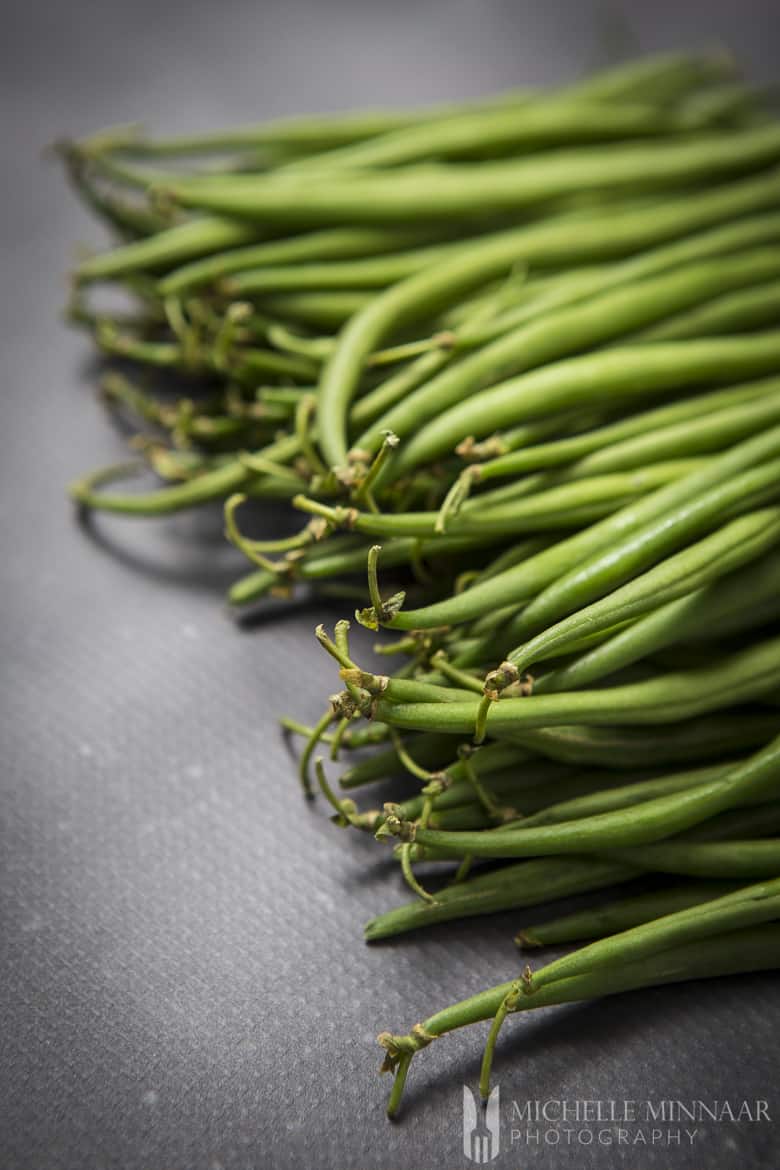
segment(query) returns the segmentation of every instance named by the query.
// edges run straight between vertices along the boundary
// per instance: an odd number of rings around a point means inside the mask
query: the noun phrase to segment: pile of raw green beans
[[[164,142],[127,126],[59,147],[74,186],[120,241],[77,265],[69,311],[106,357],[103,396],[133,427],[137,464],[99,469],[71,489],[82,508],[152,516],[222,501],[228,537],[254,565],[229,594],[236,607],[304,586],[358,602],[360,624],[399,632],[376,650],[402,662],[392,675],[365,670],[353,655],[347,620],[316,636],[337,664],[341,688],[313,727],[285,718],[287,731],[301,735],[300,781],[333,805],[335,822],[390,842],[415,899],[372,920],[365,931],[372,941],[433,924],[624,886],[574,915],[554,916],[518,932],[522,947],[598,941],[433,1015],[405,1035],[381,1034],[396,1112],[412,1055],[452,1028],[491,1019],[480,1084],[486,1096],[498,1031],[507,1013],[654,984],[780,965],[780,177],[780,125],[724,56],[668,56],[637,61],[553,91],[515,91],[459,106],[299,118]],[[246,500],[290,502],[290,535],[266,540],[247,537],[237,515]],[[395,801],[361,809],[349,793],[392,780]],[[121,491],[114,483],[139,468],[164,481],[150,491]],[[356,752],[334,786],[318,752],[327,746],[331,760]]]

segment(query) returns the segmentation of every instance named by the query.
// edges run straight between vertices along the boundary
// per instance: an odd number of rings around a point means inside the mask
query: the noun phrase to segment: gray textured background
[[[605,9],[590,3],[297,0],[262,3],[30,2],[3,6],[0,88],[3,151],[2,278],[2,542],[0,546],[2,703],[2,877],[0,881],[0,1165],[5,1170],[238,1170],[266,1166],[331,1170],[431,1170],[465,1166],[460,1147],[460,1084],[475,1079],[480,1046],[474,1034],[442,1039],[415,1063],[402,1124],[387,1125],[374,1036],[380,1027],[406,1028],[429,1011],[516,971],[511,914],[370,950],[361,943],[360,923],[405,895],[375,849],[342,835],[301,801],[273,716],[285,710],[314,718],[334,676],[310,635],[314,614],[302,613],[241,633],[225,616],[219,597],[238,564],[219,538],[219,516],[205,514],[157,523],[100,520],[91,539],[76,524],[62,492],[69,478],[120,453],[121,441],[95,404],[87,344],[57,323],[74,242],[98,237],[40,148],[55,136],[137,118],[169,132],[318,108],[450,98],[518,84],[556,80],[596,64],[621,45],[643,50],[720,40],[732,46],[758,79],[770,77],[778,46],[772,3],[678,1]],[[517,1022],[502,1041],[496,1067],[506,1094],[517,1097],[765,1097],[776,1115],[780,997],[769,975],[630,995]],[[777,1165],[777,1124],[711,1126],[691,1149],[504,1148],[498,1167],[768,1167]]]

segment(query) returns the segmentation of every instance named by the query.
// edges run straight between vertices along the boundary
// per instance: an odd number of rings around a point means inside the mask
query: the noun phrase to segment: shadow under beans
[[[221,527],[221,508],[205,508],[186,516],[158,518],[116,517],[78,509],[77,522],[83,534],[97,547],[111,556],[125,568],[161,583],[196,591],[205,591],[222,596],[240,574],[247,562],[225,543]]]

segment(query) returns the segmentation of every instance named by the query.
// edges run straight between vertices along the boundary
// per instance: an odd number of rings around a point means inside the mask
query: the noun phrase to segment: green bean
[[[326,262],[301,262],[297,264],[261,267],[239,272],[225,280],[223,286],[227,293],[238,298],[290,290],[364,290],[381,289],[414,274],[460,250],[463,245],[462,240],[454,243],[439,243],[384,255]]]
[[[642,803],[570,822],[526,828],[502,828],[487,832],[452,833],[416,827],[413,839],[421,845],[433,847],[439,856],[510,857],[528,857],[562,853],[608,852],[618,860],[643,864],[644,851],[635,851],[627,858],[615,851],[654,842],[697,825],[721,812],[762,796],[766,799],[780,793],[780,740],[780,735],[760,752],[735,766],[722,778],[716,778],[690,789],[655,798]],[[775,671],[780,670],[780,638],[774,643]],[[668,675],[664,681],[674,690],[678,680]],[[650,854],[647,868],[664,868],[655,865]],[[734,668],[729,664],[724,667],[724,676]],[[534,700],[519,700],[528,706]]]
[[[372,302],[376,294],[360,290],[334,290],[326,293],[305,291],[269,294],[258,299],[264,311],[281,318],[302,323],[313,328],[327,330],[338,329]]]
[[[421,428],[396,457],[393,470],[399,475],[450,452],[467,436],[482,437],[510,423],[514,425],[540,415],[582,406],[630,402],[641,396],[772,373],[778,369],[779,331],[772,331],[745,338],[723,338],[626,345],[603,352],[587,353],[558,361],[500,383],[455,405]]]
[[[648,105],[612,105],[580,98],[574,101],[565,96],[547,102],[529,103],[519,118],[517,109],[484,109],[453,116],[431,125],[426,123],[398,129],[299,163],[295,169],[340,166],[355,168],[384,167],[431,159],[480,159],[530,148],[596,142],[671,134],[690,128],[690,122],[673,111],[659,111]]]
[[[621,584],[642,569],[655,563],[663,554],[679,548],[684,539],[706,531],[715,519],[734,511],[745,511],[772,499],[780,485],[776,453],[780,446],[780,426],[774,426],[763,433],[742,441],[726,452],[708,460],[703,468],[656,491],[622,512],[622,532],[617,535],[608,553],[597,552],[571,572],[566,572],[534,599],[517,622],[510,634],[526,636]],[[616,528],[621,525],[621,516],[620,512],[612,520]]]
[[[714,629],[722,635],[757,627],[780,615],[780,556],[773,553],[711,584],[659,607],[569,663],[544,675],[533,684],[535,693],[542,694],[557,690],[573,690],[587,685],[670,644],[711,636]]]
[[[517,1011],[592,998],[648,986],[769,969],[780,965],[780,927],[770,924],[733,931],[687,944],[679,944],[641,961],[622,964],[555,982],[530,995],[522,996],[512,1010]],[[424,1021],[405,1037],[382,1032],[379,1039],[387,1054],[384,1067],[397,1074],[388,1106],[388,1114],[393,1117],[397,1111],[411,1060],[415,1053],[441,1035],[454,1029],[494,1017],[506,999],[517,987],[517,980],[503,983],[442,1010]]]
[[[677,911],[706,903],[737,888],[734,882],[694,881],[671,887],[665,887],[627,897],[614,902],[536,923],[519,931],[515,941],[524,947],[533,948],[602,937],[637,926]]]
[[[760,503],[772,493],[773,476],[760,466],[740,475],[740,468],[751,467],[770,456],[780,440],[780,429],[776,427],[763,435],[743,441],[727,453],[707,461],[705,468],[665,487],[528,559],[524,562],[443,602],[430,604],[422,609],[397,612],[382,623],[390,628],[407,629],[431,628],[462,622],[511,603],[518,607],[536,597],[509,631],[508,638],[527,637],[536,614],[546,602],[548,588],[555,604],[560,581],[566,581],[571,564],[600,566],[599,554],[622,540],[627,557],[632,549],[631,534],[641,529],[647,542],[640,546],[649,558],[652,550],[671,551],[676,534],[699,532],[706,528],[706,517],[713,519],[740,500],[749,507]],[[570,609],[581,607],[586,595],[574,589]],[[674,508],[678,508],[675,524],[668,529],[664,523]],[[614,587],[620,583],[615,573],[609,582]]]
[[[734,333],[775,325],[780,319],[780,281],[769,281],[725,295],[720,295],[710,303],[678,314],[670,320],[652,328],[643,330],[637,339],[657,341],[672,340],[685,337],[700,337]]]
[[[317,363],[306,356],[279,352],[269,349],[242,347],[227,360],[226,364],[234,378],[244,383],[255,386],[259,379],[269,376],[296,378],[305,382],[317,375]]]
[[[246,243],[258,238],[258,230],[246,224],[215,216],[203,216],[172,226],[146,238],[97,255],[81,263],[76,270],[75,277],[80,283],[112,279],[131,273],[171,267],[185,260],[214,251]]]
[[[768,508],[740,516],[682,551],[672,555],[622,586],[547,628],[522,646],[511,652],[508,659],[521,671],[544,659],[570,654],[580,640],[637,618],[665,604],[711,584],[726,574],[758,558],[780,543],[780,508]],[[780,459],[774,465],[780,483]]]
[[[714,673],[709,667],[671,672],[646,681],[588,691],[505,699],[491,705],[487,718],[488,732],[499,738],[532,728],[559,726],[578,722],[606,725],[672,723],[716,710],[728,705],[747,702],[773,690],[778,684],[780,668],[780,639],[770,639],[724,658],[720,670]],[[425,731],[442,731],[468,736],[473,730],[479,704],[476,699],[441,704],[429,703],[393,703],[380,698],[376,706],[376,717],[396,727]]]
[[[548,964],[538,972],[532,974],[525,984],[525,991],[531,993],[558,980],[586,973],[596,965],[632,962],[649,957],[674,945],[712,937],[720,932],[763,923],[780,917],[780,878],[741,888],[722,895],[702,905],[684,908],[638,927],[631,928],[611,937],[596,941]]]
[[[513,327],[524,324],[551,310],[571,304],[607,289],[658,274],[683,264],[733,252],[765,243],[777,243],[780,226],[780,217],[774,210],[701,230],[670,243],[650,248],[626,259],[588,269],[578,269],[550,279],[547,288],[539,278],[526,284],[529,300],[512,306],[490,319],[456,327],[454,344],[456,350],[486,343],[507,332]],[[546,258],[542,255],[534,259],[537,264],[544,264]],[[540,288],[532,295],[535,286]]]
[[[483,534],[504,535],[527,532],[574,528],[609,514],[645,493],[688,474],[701,464],[694,459],[660,463],[634,471],[594,477],[533,494],[527,498],[492,507],[485,501],[484,508],[460,515],[449,525],[448,532],[453,536]],[[385,537],[435,537],[438,516],[437,512],[416,512],[397,514],[361,512],[328,507],[302,497],[295,497],[294,506],[337,523],[347,523],[351,529],[367,535]]]
[[[269,146],[318,151],[342,146],[427,120],[432,122],[472,108],[473,100],[465,103],[450,103],[414,109],[388,109],[343,112],[321,115],[296,115],[236,128],[197,135],[154,140],[143,138],[136,127],[122,128],[124,132],[117,139],[116,148],[126,154],[144,157],[194,155],[238,151]],[[709,75],[706,70],[715,68],[714,62],[680,58],[665,65],[664,60],[645,64],[651,86],[667,84],[667,77],[687,88],[698,84]],[[530,91],[517,89],[476,99],[483,106],[524,104]],[[110,131],[82,142],[78,145],[89,154],[106,149],[106,136],[110,145]],[[627,70],[626,82],[621,82],[621,92],[633,93],[636,88],[640,99],[647,83],[631,80],[631,71]]]
[[[610,67],[575,83],[569,89],[575,96],[604,101],[627,100],[653,101],[663,104],[679,100],[691,92],[696,93],[701,85],[717,83],[734,76],[734,64],[726,54],[720,53],[693,57],[686,54],[669,53],[655,55]]]
[[[573,799],[557,801],[522,819],[522,828],[528,828],[575,820],[640,804],[657,797],[687,790],[708,780],[722,777],[733,764],[720,764],[703,766],[688,771],[651,778],[624,785],[616,784]],[[748,798],[748,804],[764,798]]]
[[[518,161],[482,163],[477,174],[466,163],[400,168],[390,175],[319,173],[314,183],[309,175],[278,172],[271,177],[225,173],[221,179],[192,177],[172,178],[165,191],[182,205],[267,223],[295,224],[405,222],[410,218],[471,217],[476,213],[513,211],[562,196],[600,190],[651,190],[754,171],[774,163],[780,156],[780,129],[772,124],[738,132],[692,135],[682,142],[576,147]]]
[[[420,926],[436,924],[457,919],[536,905],[574,894],[603,888],[633,877],[637,871],[617,863],[590,858],[543,858],[527,861],[473,877],[466,882],[450,885],[437,892],[435,903],[425,903],[418,900],[386,912],[368,922],[365,927],[366,941],[378,941]]]
[[[780,838],[771,840],[744,840],[702,844],[674,843],[653,844],[637,849],[609,850],[609,856],[629,864],[636,863],[641,856],[642,862],[657,872],[686,875],[705,878],[709,877],[742,879],[749,878],[768,878],[774,876],[780,867]]]
[[[386,778],[397,773],[401,768],[397,750],[393,748],[358,762],[343,773],[339,781],[341,787],[348,789],[359,787],[370,781]],[[479,777],[487,776],[510,763],[526,765],[534,760],[532,755],[517,745],[504,743],[488,744],[474,755],[471,762]],[[447,736],[416,736],[410,746],[411,753],[418,762],[427,767],[435,768],[443,758],[449,760],[452,756],[452,744]],[[447,772],[457,793],[459,784],[467,793],[472,793],[474,788],[466,781],[464,766],[461,762],[447,764]],[[543,769],[550,767],[547,761],[537,761]]]
[[[340,228],[302,234],[225,251],[215,250],[216,254],[180,267],[166,275],[159,283],[160,295],[178,294],[206,284],[214,283],[226,276],[262,266],[297,264],[371,256],[423,243],[430,239],[431,232],[378,227],[374,228]]]
[[[768,399],[780,388],[780,378],[770,378],[752,380],[743,385],[702,393],[694,393],[679,400],[646,409],[578,434],[527,448],[523,428],[505,434],[497,441],[508,452],[481,464],[474,477],[479,481],[510,476],[582,460],[592,455],[597,466],[595,454],[605,449],[604,460],[610,459],[606,449],[617,443],[636,438],[642,443],[646,441],[644,436],[661,432],[664,428],[695,421],[698,425],[712,413]],[[515,445],[525,449],[515,450]]]
[[[483,767],[479,774],[489,795],[498,801],[518,798],[525,814],[530,802],[537,808],[543,808],[549,803],[551,787],[559,794],[561,789],[570,796],[591,791],[599,784],[616,784],[618,779],[600,770],[581,770],[574,772],[569,766],[532,758],[525,762],[516,757],[510,767]],[[452,779],[452,766],[445,771],[452,782],[441,794],[434,797],[432,817],[462,809],[471,810],[475,808],[484,809],[475,798],[473,785],[467,779]],[[422,813],[424,797],[414,796],[400,803],[398,816],[404,820],[417,820]],[[443,824],[429,820],[429,827],[447,827]],[[488,748],[507,747],[503,744],[490,744]],[[478,753],[471,758],[472,766],[478,761]]]
[[[610,444],[574,463],[577,473],[594,474],[617,471],[623,468],[641,466],[654,461],[720,450],[774,422],[780,417],[780,379],[763,380],[761,396],[743,403],[714,409],[714,396],[706,396],[710,401],[710,409],[706,411],[706,402],[700,402],[700,414],[677,423],[652,429],[642,434]]]
[[[688,719],[666,727],[662,737],[641,727],[561,726],[527,730],[509,737],[512,741],[554,760],[580,765],[599,765],[606,768],[645,767],[650,759],[656,765],[699,761],[703,759],[720,758],[765,743],[777,730],[777,714],[736,713],[722,712],[717,717]]]
[[[585,302],[561,308],[506,334],[468,356],[381,417],[375,428],[388,429],[403,437],[444,413],[440,425],[451,438],[451,447],[471,433],[470,426],[460,428],[456,437],[446,424],[461,402],[472,418],[477,405],[497,395],[500,402],[507,392],[498,393],[495,383],[629,333],[642,324],[668,317],[680,309],[709,300],[729,288],[753,285],[766,276],[775,275],[780,264],[780,250],[763,248],[688,264],[682,268],[597,293]],[[378,429],[362,434],[356,445],[371,451],[376,448]],[[413,441],[397,461],[400,467],[413,467],[416,461]],[[522,386],[518,381],[515,399],[521,407],[520,417],[532,417],[531,413],[522,414]],[[599,402],[596,388],[590,386],[591,401]],[[438,445],[435,454],[446,452],[446,447]],[[494,386],[492,390],[478,393],[486,385]],[[528,390],[534,403],[532,381]],[[552,398],[552,410],[558,405]]]
[[[549,806],[552,796],[549,782],[545,782],[518,786],[517,772],[495,774],[485,785],[485,791],[497,808],[497,812],[491,815],[478,800],[472,799],[452,807],[442,808],[435,797],[433,801],[433,808],[425,823],[427,828],[450,831],[472,831],[482,829],[495,828],[497,824],[514,825],[516,820],[524,826],[540,812]],[[582,773],[557,780],[554,793],[562,801],[584,798],[600,791],[605,783],[605,778]],[[414,819],[406,815],[407,802],[401,802],[398,816],[405,820]],[[606,784],[617,783],[616,778],[607,776]],[[383,818],[377,817],[375,828],[379,826]]]
[[[89,166],[77,151],[73,150],[70,143],[60,143],[56,148],[65,161],[69,180],[76,191],[94,212],[128,241],[152,235],[170,226],[168,218],[158,211],[137,202],[132,202],[108,189],[104,189],[95,181]]]
[[[181,484],[146,493],[114,494],[94,490],[115,477],[110,468],[107,473],[100,472],[72,484],[70,490],[72,497],[85,507],[128,514],[149,515],[167,514],[228,496],[233,492],[251,489],[262,495],[261,477],[240,459],[230,459],[216,465],[213,469],[197,475]],[[268,458],[281,463],[298,453],[298,440],[293,436],[281,439],[264,450]],[[289,484],[281,488],[283,498],[288,498],[296,492]],[[273,487],[275,483],[273,476],[265,476],[264,483]]]

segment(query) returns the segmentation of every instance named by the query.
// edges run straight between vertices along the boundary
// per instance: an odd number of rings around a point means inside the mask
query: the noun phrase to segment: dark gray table
[[[40,148],[57,135],[138,118],[171,132],[308,109],[450,98],[521,83],[555,80],[600,62],[620,44],[646,49],[720,39],[732,45],[759,77],[769,77],[776,53],[771,3],[667,3],[603,8],[595,3],[430,2],[377,4],[330,0],[222,4],[181,0],[55,4],[4,5],[0,102],[4,145],[2,419],[2,785],[0,1164],[4,1170],[244,1170],[251,1167],[413,1170],[462,1166],[461,1083],[475,1083],[480,1037],[451,1035],[422,1055],[411,1077],[403,1122],[387,1125],[374,1034],[381,1028],[405,1029],[435,1007],[516,972],[510,914],[369,950],[361,941],[361,922],[406,895],[374,847],[338,834],[321,809],[304,806],[273,717],[284,710],[313,718],[334,682],[330,665],[311,639],[314,613],[300,613],[243,633],[230,624],[219,599],[238,562],[220,540],[218,514],[154,522],[100,521],[91,537],[79,530],[62,491],[70,477],[121,452],[121,442],[93,401],[94,376],[85,342],[57,323],[74,242],[98,237]],[[501,1166],[768,1167],[777,1165],[779,996],[771,975],[631,995],[517,1022],[502,1042],[496,1067],[504,1097]],[[582,1124],[573,1138],[509,1141],[512,1099],[767,1099],[772,1122],[700,1124],[694,1145],[609,1146]]]

